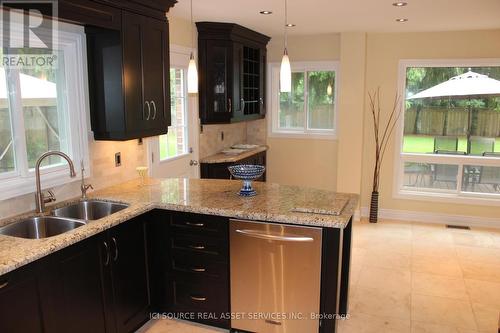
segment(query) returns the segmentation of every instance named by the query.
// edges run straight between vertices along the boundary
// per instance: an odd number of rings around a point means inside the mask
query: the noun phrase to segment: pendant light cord
[[[194,34],[193,23],[194,25],[193,16],[193,0],[191,0],[190,4],[191,16],[191,43],[192,48],[191,55],[193,55],[194,45]]]
[[[288,15],[287,4],[287,0],[285,0],[285,16],[284,33],[284,43],[285,53],[287,53],[287,30],[288,18],[287,20]]]

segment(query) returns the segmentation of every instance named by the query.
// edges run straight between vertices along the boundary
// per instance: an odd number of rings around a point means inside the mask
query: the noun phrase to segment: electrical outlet
[[[117,167],[121,166],[121,152],[117,152],[116,154],[115,152],[115,167]]]

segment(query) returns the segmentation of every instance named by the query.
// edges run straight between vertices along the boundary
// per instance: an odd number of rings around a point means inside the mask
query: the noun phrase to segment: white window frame
[[[43,189],[78,181],[81,176],[81,160],[86,170],[86,178],[91,174],[89,157],[88,138],[91,134],[88,130],[89,113],[87,63],[86,58],[86,39],[83,27],[58,22],[58,37],[54,48],[63,50],[65,55],[64,60],[66,81],[65,86],[66,97],[64,109],[68,110],[69,126],[68,133],[72,133],[68,138],[71,159],[74,163],[77,174],[76,178],[69,178],[69,168],[65,160],[61,165],[44,167],[40,170]],[[35,172],[27,167],[25,144],[25,134],[23,126],[23,112],[16,112],[22,106],[14,105],[15,110],[11,112],[11,121],[13,125],[13,143],[17,170],[0,175],[0,185],[2,189],[0,193],[0,201],[35,192]],[[18,104],[15,99],[11,104]]]
[[[406,77],[407,69],[413,67],[500,67],[500,58],[483,59],[408,59],[400,60],[399,64],[398,81],[398,90],[401,97],[402,116],[399,121],[395,132],[394,167],[393,198],[400,199],[476,205],[496,206],[500,206],[500,194],[481,193],[471,192],[462,192],[462,178],[464,165],[481,166],[491,166],[500,167],[500,159],[493,157],[447,155],[412,153],[403,153],[405,99],[406,89]],[[426,163],[435,164],[450,164],[458,166],[457,179],[457,190],[425,189],[412,190],[404,188],[404,162]]]
[[[189,95],[187,85],[187,73],[188,67],[184,60],[185,53],[185,48],[180,47],[172,45],[170,52],[170,68],[183,70],[183,75],[184,81],[183,83],[184,93],[183,97],[184,101],[184,114],[185,126],[184,124],[185,131],[184,152],[175,156],[169,157],[162,159],[159,155],[160,163],[172,161],[177,159],[182,158],[190,154],[188,146],[189,146],[189,120],[188,116],[189,100]],[[179,127],[170,125],[169,130],[174,127]],[[170,79],[170,71],[169,73],[169,81]],[[160,137],[157,139],[160,140]]]
[[[279,127],[279,93],[280,63],[268,63],[268,85],[267,97],[269,96],[267,103],[267,109],[270,110],[270,116],[268,122],[269,137],[284,138],[322,139],[327,140],[337,140],[338,98],[338,88],[340,81],[340,61],[311,61],[309,62],[292,62],[291,65],[292,72],[328,71],[335,71],[334,94],[333,129],[308,129],[308,113],[305,109],[305,115],[306,121],[303,129],[284,129]]]

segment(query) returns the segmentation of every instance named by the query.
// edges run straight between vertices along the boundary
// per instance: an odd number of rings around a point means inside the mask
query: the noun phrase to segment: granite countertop
[[[268,150],[268,146],[263,145],[256,148],[250,149],[240,154],[236,155],[225,154],[221,152],[200,159],[200,163],[214,164],[219,163],[232,163],[237,162],[244,159],[261,152]]]
[[[102,219],[88,222],[88,224],[63,234],[48,238],[35,240],[0,235],[0,275],[4,274],[63,248],[99,233],[141,214],[156,208],[177,211],[190,212],[244,219],[334,228],[344,228],[348,223],[357,205],[358,196],[353,194],[344,194],[315,189],[258,182],[254,182],[254,187],[258,193],[256,197],[244,198],[237,195],[242,183],[236,180],[181,179],[149,179],[146,185],[141,186],[138,180],[128,182],[93,192],[88,197],[121,202],[131,204],[128,208]],[[0,220],[0,225],[5,225],[35,214],[28,213],[13,218]],[[314,209],[320,213],[307,213],[291,211],[295,209],[307,210]],[[60,203],[55,206],[60,207],[79,200],[75,199]],[[340,215],[329,215],[325,213],[339,211]]]

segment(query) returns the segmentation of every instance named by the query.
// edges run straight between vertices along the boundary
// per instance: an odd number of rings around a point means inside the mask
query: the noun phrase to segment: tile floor
[[[340,333],[385,333],[497,333],[500,310],[500,230],[474,228],[470,230],[447,229],[442,225],[402,222],[388,220],[373,224],[362,222],[354,224],[351,280],[350,319],[339,322]],[[222,331],[182,322],[164,320],[148,322],[139,332],[144,333],[214,333]]]

